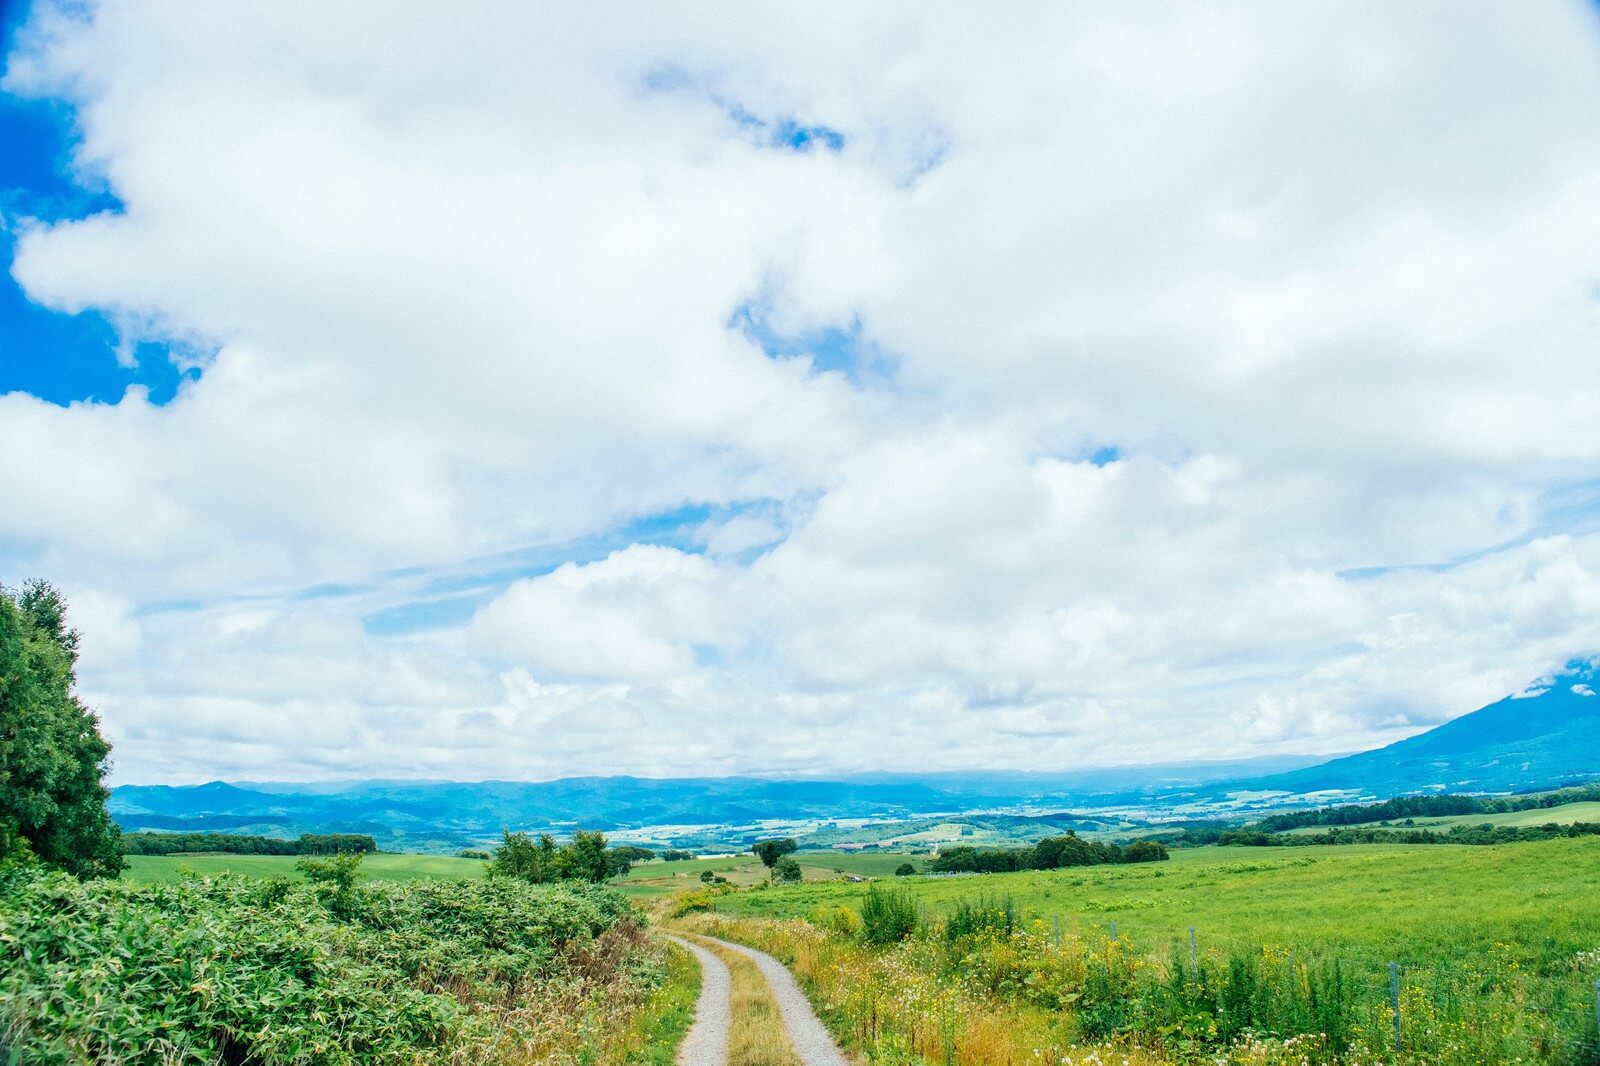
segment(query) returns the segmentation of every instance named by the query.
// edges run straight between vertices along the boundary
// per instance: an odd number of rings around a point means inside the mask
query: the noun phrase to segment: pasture
[[[1600,953],[1600,838],[1581,837],[1492,846],[1366,845],[1288,849],[1219,847],[1175,851],[1170,862],[1000,874],[899,878],[890,887],[818,882],[682,901],[681,926],[769,950],[795,967],[837,1035],[869,1061],[1003,1064],[1028,1061],[1253,1064],[1380,1062],[1459,1066],[1515,1061],[1590,1066],[1600,1054],[1595,1022]],[[1394,1055],[1396,1000],[1403,1052]]]
[[[296,866],[300,856],[287,856],[202,853],[164,856],[129,855],[123,879],[136,884],[175,882],[187,872],[209,877],[223,872],[255,877],[283,877],[303,879]],[[489,864],[485,861],[437,855],[376,853],[365,856],[359,869],[362,880],[389,882],[406,882],[422,879],[457,879],[483,877]]]
[[[1491,943],[1531,964],[1600,948],[1600,837],[1481,847],[1442,845],[1365,845],[1290,849],[1209,847],[1174,851],[1169,862],[1122,866],[1081,867],[1022,873],[897,879],[931,915],[946,915],[960,903],[984,896],[1009,896],[1024,919],[1050,922],[1058,915],[1065,931],[1103,938],[1115,920],[1122,936],[1146,944],[1183,940],[1192,925],[1202,946],[1249,948],[1265,945],[1302,946],[1372,963],[1472,959]],[[767,917],[805,917],[824,905],[858,906],[867,886],[836,882],[777,887],[758,893],[741,893],[718,901],[722,913]]]
[[[747,854],[667,862],[652,861],[638,865],[612,883],[627,894],[637,897],[656,896],[704,887],[699,879],[706,870],[723,877],[737,887],[748,887],[769,881],[767,868],[753,855]],[[888,877],[902,863],[909,861],[921,868],[926,865],[928,858],[891,853],[867,852],[801,851],[793,855],[801,867],[803,882],[843,881],[850,875],[861,877]]]
[[[207,853],[162,856],[129,855],[123,878],[134,883],[162,883],[178,881],[186,872],[210,877],[225,872],[256,877],[302,878],[295,866],[300,857]],[[648,897],[701,887],[700,874],[707,869],[744,888],[767,880],[767,869],[749,853],[716,858],[642,863],[611,883],[631,897]],[[362,880],[403,882],[426,878],[453,879],[484,877],[489,865],[486,861],[428,854],[373,853],[365,856],[359,869]],[[928,858],[887,853],[801,852],[797,854],[805,881],[838,880],[849,874],[865,877],[890,876],[897,865],[908,860],[924,866]]]

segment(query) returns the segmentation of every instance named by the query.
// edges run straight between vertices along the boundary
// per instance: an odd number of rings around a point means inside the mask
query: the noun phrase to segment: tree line
[[[1549,808],[1575,802],[1600,801],[1600,784],[1562,789],[1537,795],[1492,797],[1451,794],[1399,797],[1372,804],[1339,806],[1273,815],[1262,818],[1251,827],[1266,832],[1279,832],[1303,827],[1357,825],[1371,822],[1400,820],[1408,818],[1510,813]]]
[[[122,835],[121,845],[124,855],[166,855],[190,853],[215,853],[269,855],[315,855],[375,853],[378,849],[374,837],[363,834],[303,834],[297,838],[277,838],[258,835],[202,832],[155,833],[142,832]]]
[[[1248,828],[1221,832],[1216,842],[1222,845],[1291,847],[1379,843],[1489,845],[1546,840],[1561,837],[1600,835],[1600,824],[1588,823],[1559,824],[1547,823],[1536,826],[1457,825],[1443,832],[1424,828],[1329,828],[1324,833],[1304,834],[1275,834]]]
[[[1124,845],[1087,840],[1069,832],[1063,835],[1043,839],[1031,846],[1019,848],[978,848],[964,845],[942,851],[929,865],[929,871],[935,873],[976,872],[982,873],[1056,869],[1065,867],[1162,861],[1169,858],[1166,847],[1154,840],[1139,840]]]

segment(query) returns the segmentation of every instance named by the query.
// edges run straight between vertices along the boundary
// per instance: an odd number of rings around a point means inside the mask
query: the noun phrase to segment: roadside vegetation
[[[567,846],[510,835],[490,862],[432,856],[372,856],[373,865],[405,859],[413,876],[380,882],[362,876],[372,838],[352,835],[307,836],[291,842],[216,833],[122,838],[105,810],[104,772],[109,751],[94,716],[72,693],[78,638],[65,622],[65,602],[51,586],[34,582],[16,593],[0,588],[0,1015],[0,1063],[50,1066],[86,1063],[287,1066],[291,1064],[666,1063],[687,1025],[697,981],[667,947],[646,936],[641,919],[622,894],[594,883],[628,869],[640,849],[612,849],[599,833],[580,834]],[[282,877],[200,876],[181,867],[206,864],[268,865]],[[130,860],[152,878],[121,880],[126,850],[166,852],[199,847],[213,854],[134,854]],[[422,863],[457,863],[455,878],[416,873]]]

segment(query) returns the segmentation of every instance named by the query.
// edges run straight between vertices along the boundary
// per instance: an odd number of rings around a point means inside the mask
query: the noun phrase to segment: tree
[[[752,850],[770,870],[779,859],[798,850],[798,846],[794,838],[783,838],[764,841],[756,844]]]
[[[566,861],[566,874],[568,878],[598,883],[607,879],[612,870],[611,861],[607,853],[607,839],[601,831],[576,831],[570,845],[562,849],[562,856]]]
[[[537,843],[525,832],[514,833],[503,829],[503,844],[494,850],[490,868],[490,874],[515,877],[534,883],[542,883],[557,879],[555,856],[559,850],[550,834],[543,834]]]
[[[802,871],[798,862],[792,858],[785,856],[777,859],[771,870],[771,879],[775,882],[784,883],[799,882],[802,878]]]
[[[28,856],[81,877],[116,876],[123,868],[118,829],[106,810],[107,791],[103,783],[110,746],[100,734],[96,716],[73,695],[79,636],[66,623],[66,603],[59,591],[44,581],[31,581],[15,594],[0,587],[0,862],[25,860]]]
[[[537,843],[526,833],[503,830],[503,844],[494,851],[490,869],[492,875],[511,876],[535,883],[545,883],[564,880],[604,881],[613,871],[613,859],[608,850],[605,835],[597,831],[578,831],[569,845],[558,847],[549,834],[542,834]]]
[[[894,871],[894,876],[910,876],[916,873],[915,867],[909,862],[902,862]]]

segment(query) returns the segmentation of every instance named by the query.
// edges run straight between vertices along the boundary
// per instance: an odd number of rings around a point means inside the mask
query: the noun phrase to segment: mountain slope
[[[1301,793],[1330,790],[1356,790],[1379,798],[1414,792],[1504,792],[1533,790],[1580,780],[1600,778],[1600,686],[1600,669],[1594,663],[1573,662],[1562,672],[1517,695],[1510,696],[1419,735],[1384,747],[1311,767],[1243,782],[1248,788]]]

